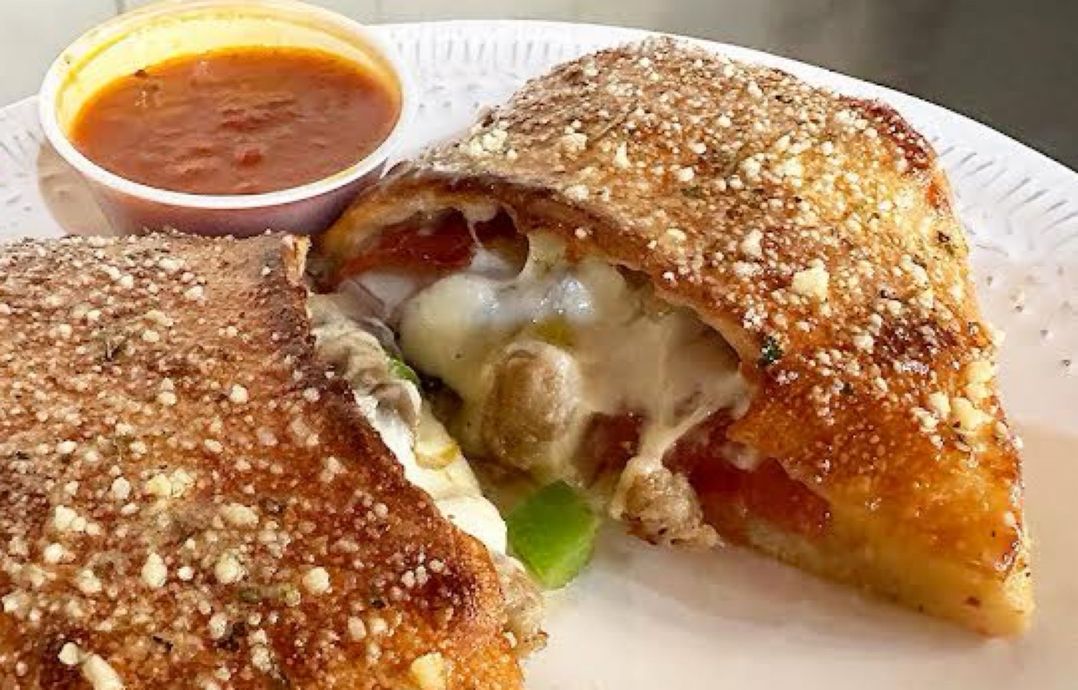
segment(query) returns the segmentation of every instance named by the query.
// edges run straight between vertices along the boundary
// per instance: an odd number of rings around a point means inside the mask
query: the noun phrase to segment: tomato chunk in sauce
[[[725,411],[719,411],[690,431],[671,448],[664,459],[665,464],[673,470],[687,476],[701,503],[706,519],[723,537],[736,542],[745,542],[749,517],[764,520],[782,529],[808,537],[824,534],[830,520],[830,511],[826,501],[789,476],[777,461],[766,458],[750,470],[737,467],[727,457],[733,446],[727,439],[727,431],[732,421]],[[638,414],[599,415],[592,421],[579,453],[579,461],[588,470],[584,473],[593,481],[605,472],[621,470],[635,452],[644,420]]]
[[[726,411],[719,411],[703,422],[676,443],[664,459],[668,466],[687,475],[700,500],[706,518],[724,537],[733,541],[744,541],[749,518],[762,519],[781,529],[812,538],[823,535],[830,521],[830,509],[826,501],[799,482],[791,478],[775,459],[763,459],[751,469],[741,469],[730,462],[726,455],[734,446],[727,438],[727,431],[732,421]]]
[[[358,163],[385,140],[400,116],[400,86],[371,69],[326,52],[297,48],[243,47],[180,57],[145,67],[106,85],[89,99],[73,121],[70,134],[76,148],[95,163],[130,180],[163,189],[189,193],[235,195],[277,191],[323,179]]]
[[[644,420],[640,415],[629,413],[611,415],[597,414],[592,417],[586,430],[577,454],[582,476],[586,483],[591,484],[609,473],[620,472],[636,453],[639,446],[640,433]]]

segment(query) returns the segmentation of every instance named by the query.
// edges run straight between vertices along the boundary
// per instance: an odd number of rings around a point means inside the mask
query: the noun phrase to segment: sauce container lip
[[[243,210],[280,206],[315,198],[333,192],[374,172],[399,150],[414,118],[417,107],[417,91],[412,74],[391,44],[370,27],[326,9],[291,0],[257,0],[245,4],[266,9],[301,10],[352,34],[380,56],[389,67],[399,86],[400,107],[396,123],[379,146],[354,164],[313,182],[276,191],[245,195],[224,195],[185,193],[146,185],[109,171],[81,153],[70,140],[57,119],[57,99],[69,76],[70,60],[68,52],[77,47],[82,51],[93,50],[96,35],[107,40],[110,29],[118,29],[133,19],[151,20],[155,16],[165,16],[176,10],[188,13],[201,9],[211,10],[224,6],[235,6],[237,2],[226,0],[202,0],[183,3],[156,3],[109,20],[83,34],[62,51],[47,71],[38,96],[39,118],[48,141],[66,161],[90,181],[137,198],[164,205],[212,210]]]

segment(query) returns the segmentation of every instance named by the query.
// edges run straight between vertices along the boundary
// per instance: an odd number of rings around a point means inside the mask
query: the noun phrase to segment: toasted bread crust
[[[242,241],[160,236],[109,240],[71,238],[49,243],[23,242],[0,248],[0,594],[0,676],[20,688],[109,687],[109,668],[126,688],[175,687],[418,688],[410,665],[419,656],[439,653],[448,688],[519,688],[521,674],[502,634],[503,604],[489,556],[479,544],[444,521],[427,497],[405,480],[399,465],[359,414],[347,385],[330,377],[314,357],[301,280],[304,244],[277,235]]]
[[[436,147],[359,200],[324,238],[321,249],[331,258],[354,255],[380,226],[419,211],[494,201],[507,206],[522,229],[544,228],[561,234],[574,253],[596,255],[647,274],[667,300],[691,307],[735,346],[756,393],[749,411],[730,428],[730,438],[756,448],[830,503],[836,519],[863,531],[866,539],[813,547],[833,550],[814,570],[859,583],[989,633],[1011,633],[1025,627],[1032,604],[1018,452],[996,392],[993,334],[980,316],[968,273],[966,240],[952,209],[948,185],[929,144],[889,106],[818,90],[781,71],[739,63],[662,38],[581,58],[527,84],[508,104],[485,117],[461,140]],[[884,571],[902,560],[911,564],[908,577]],[[938,567],[950,574],[940,579],[928,572]],[[791,555],[788,559],[807,565],[808,557]]]

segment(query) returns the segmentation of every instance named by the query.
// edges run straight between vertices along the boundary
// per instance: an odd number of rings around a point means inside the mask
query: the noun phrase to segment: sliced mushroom
[[[419,419],[421,400],[416,386],[393,375],[387,355],[379,339],[352,320],[329,296],[314,295],[310,298],[311,318],[320,358],[350,384],[358,396],[374,396],[378,403],[398,415],[410,428],[414,428]]]
[[[564,477],[572,471],[567,466],[579,442],[586,416],[581,406],[582,378],[578,365],[571,355],[559,347],[537,340],[528,340],[508,344],[494,365],[489,393],[482,404],[481,435],[487,452],[502,462],[522,469],[542,478]]]

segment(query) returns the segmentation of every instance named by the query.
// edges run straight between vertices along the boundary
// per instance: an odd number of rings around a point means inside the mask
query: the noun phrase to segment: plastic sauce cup
[[[115,231],[134,232],[171,228],[195,234],[249,236],[270,229],[302,234],[316,234],[330,225],[357,193],[380,178],[391,155],[399,149],[414,112],[416,92],[407,70],[390,46],[369,29],[336,13],[292,0],[263,0],[247,1],[199,0],[192,2],[164,1],[120,16],[87,32],[63,51],[47,72],[39,96],[39,113],[46,137],[62,158],[84,176]],[[375,150],[352,166],[314,182],[273,192],[245,195],[213,195],[184,193],[152,187],[110,172],[77,151],[68,134],[83,105],[101,89],[118,78],[172,58],[221,49],[248,46],[290,47],[322,50],[354,62],[400,91],[400,116],[388,136]]]

